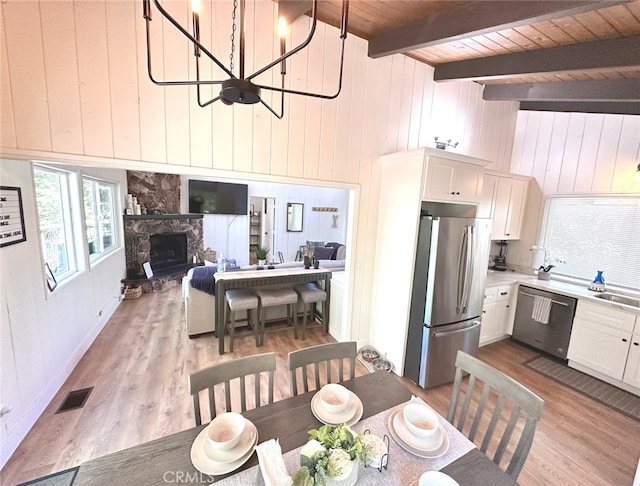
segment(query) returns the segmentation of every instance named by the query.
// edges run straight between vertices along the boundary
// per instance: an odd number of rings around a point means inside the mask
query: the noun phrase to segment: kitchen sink
[[[595,297],[612,302],[624,304],[637,307],[640,307],[640,298],[638,298],[605,292],[605,293],[595,295]]]

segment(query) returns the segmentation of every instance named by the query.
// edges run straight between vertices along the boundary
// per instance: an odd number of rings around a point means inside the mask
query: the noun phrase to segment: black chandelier
[[[192,0],[191,14],[192,20],[192,33],[179,23],[163,6],[161,0],[143,0],[143,12],[146,28],[147,60],[148,75],[152,82],[161,86],[196,86],[197,100],[200,107],[205,107],[219,100],[224,104],[231,105],[235,103],[246,104],[261,103],[280,120],[284,114],[284,93],[327,99],[334,99],[339,95],[342,85],[345,40],[347,36],[348,0],[343,0],[340,33],[341,40],[339,74],[337,90],[334,94],[313,93],[285,88],[286,62],[288,58],[306,47],[314,37],[317,21],[317,0],[312,0],[311,25],[308,35],[302,43],[290,50],[286,51],[286,24],[284,18],[279,17],[278,28],[280,39],[280,56],[248,76],[245,76],[245,0],[233,0],[230,65],[229,69],[219,60],[201,43],[200,30],[199,0]],[[159,80],[154,77],[152,71],[150,23],[152,20],[152,3],[160,14],[170,22],[193,46],[193,54],[195,58],[195,79],[177,80]],[[203,54],[224,72],[226,79],[216,80],[200,79],[200,59]],[[253,83],[255,77],[278,65],[280,66],[281,86],[271,86]],[[280,92],[280,109],[278,113],[261,98],[262,90]],[[220,85],[221,89],[218,95],[204,102],[201,94],[201,85]],[[234,74],[233,56],[235,49],[235,30],[239,31],[238,48],[238,75]]]

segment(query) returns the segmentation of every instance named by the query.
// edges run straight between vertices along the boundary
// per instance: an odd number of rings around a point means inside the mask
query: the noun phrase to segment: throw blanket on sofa
[[[215,295],[215,282],[213,275],[216,270],[216,266],[200,266],[198,267],[194,267],[190,283],[193,288],[200,290],[212,295]]]

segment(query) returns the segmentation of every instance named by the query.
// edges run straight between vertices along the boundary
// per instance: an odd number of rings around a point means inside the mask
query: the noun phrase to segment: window
[[[89,253],[91,261],[95,261],[106,252],[115,247],[115,221],[114,196],[115,190],[113,185],[102,181],[85,177],[83,180],[83,194],[85,214],[86,233]]]
[[[554,269],[554,274],[592,281],[598,270],[602,270],[605,278],[606,284],[640,290],[640,198],[619,196],[583,196],[579,197],[549,197],[546,201],[539,244],[548,250],[550,256],[564,259],[566,263],[558,263]]]
[[[77,271],[77,261],[73,241],[70,189],[73,175],[64,171],[44,167],[34,166],[34,182],[39,222],[40,237],[45,260],[58,282],[67,278]]]

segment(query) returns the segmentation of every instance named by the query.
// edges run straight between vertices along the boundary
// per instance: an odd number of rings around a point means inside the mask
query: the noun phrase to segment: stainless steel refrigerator
[[[424,388],[432,387],[454,381],[456,352],[460,349],[475,356],[478,348],[484,293],[489,255],[491,220],[487,219],[440,217],[423,214],[420,221],[405,359],[404,375]]]

